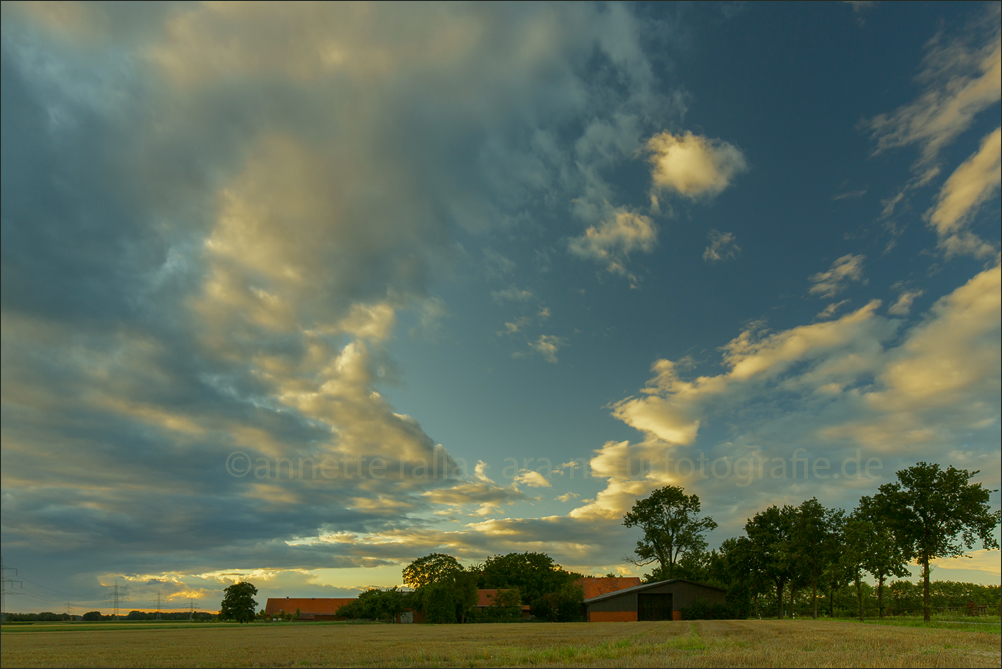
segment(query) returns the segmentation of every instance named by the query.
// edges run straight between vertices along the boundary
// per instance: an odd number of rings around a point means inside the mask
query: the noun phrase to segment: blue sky
[[[212,608],[232,578],[251,578],[267,597],[339,595],[399,583],[401,566],[430,551],[449,552],[468,562],[508,551],[546,551],[567,568],[597,573],[636,571],[623,560],[635,540],[620,520],[636,499],[665,484],[683,485],[721,525],[709,540],[715,546],[762,508],[811,498],[848,509],[903,468],[924,460],[981,471],[975,479],[997,490],[1000,476],[1000,18],[998,4],[825,4],[321,6],[107,5],[4,4],[2,38],[3,557],[28,579],[23,609],[68,601],[97,607],[109,582],[129,583],[137,609],[161,591]],[[941,578],[999,582],[998,552],[975,551],[971,560],[940,563]]]

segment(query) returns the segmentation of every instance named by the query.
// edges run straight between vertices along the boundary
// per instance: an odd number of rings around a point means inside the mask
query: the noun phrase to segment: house
[[[336,613],[343,606],[356,600],[353,598],[268,598],[265,610],[266,616],[277,616],[284,613],[299,614],[296,620],[305,621],[327,621],[339,619]]]
[[[583,604],[585,619],[589,622],[612,622],[681,620],[681,609],[700,600],[704,600],[710,603],[725,604],[725,590],[685,579],[673,579],[665,581],[644,584],[610,592],[585,599]]]

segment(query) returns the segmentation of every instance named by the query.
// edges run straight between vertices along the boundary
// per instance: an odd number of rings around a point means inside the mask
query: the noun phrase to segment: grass
[[[500,666],[935,666],[1001,666],[998,631],[909,627],[829,621],[777,621],[755,620],[646,623],[608,623],[438,626],[428,625],[267,624],[257,625],[197,624],[81,624],[3,627],[0,657],[3,666],[131,666],[146,667],[207,666],[280,667],[347,666],[493,667]]]

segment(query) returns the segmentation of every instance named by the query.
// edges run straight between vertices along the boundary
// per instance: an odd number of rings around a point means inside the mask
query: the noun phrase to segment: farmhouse
[[[284,613],[299,614],[297,619],[301,621],[328,621],[337,619],[336,613],[343,606],[356,600],[353,598],[268,598],[265,610],[266,616],[276,616]]]
[[[586,621],[593,622],[656,621],[681,619],[681,609],[699,600],[704,600],[710,603],[725,604],[725,591],[719,588],[683,579],[672,579],[666,581],[644,584],[609,592],[585,599],[583,604]]]

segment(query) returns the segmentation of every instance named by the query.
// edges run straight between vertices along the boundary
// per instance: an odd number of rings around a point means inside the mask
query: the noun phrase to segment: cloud
[[[832,201],[836,201],[848,199],[857,199],[863,196],[867,193],[867,189],[861,189],[854,191],[850,191],[837,194],[832,197]]]
[[[995,248],[965,228],[971,217],[982,204],[998,190],[1002,181],[1002,168],[999,163],[1002,158],[1002,128],[998,128],[983,138],[980,148],[955,170],[942,187],[935,206],[927,212],[926,217],[930,226],[935,230],[939,239],[938,245],[949,257],[960,254],[968,254],[981,258],[992,256],[997,252]]]
[[[623,6],[442,7],[416,11],[357,6],[191,5],[137,6],[3,5],[3,217],[2,271],[4,556],[87,579],[109,573],[215,573],[238,565],[279,570],[357,567],[395,561],[448,535],[419,531],[444,504],[496,510],[521,494],[476,477],[421,476],[431,461],[456,464],[417,419],[394,409],[380,387],[401,377],[385,348],[408,311],[431,333],[446,309],[430,288],[457,264],[457,234],[479,235],[511,223],[526,207],[547,198],[561,212],[572,199],[592,200],[607,189],[598,171],[634,156],[644,135],[674,119],[683,100],[661,94],[640,40],[641,23]],[[270,462],[261,479],[227,474],[227,458],[235,452]],[[312,477],[310,460],[349,459],[335,482]],[[552,361],[565,339],[543,335],[533,349]],[[388,465],[383,480],[356,474],[377,456]],[[485,254],[485,262],[501,276],[514,271],[504,256]],[[276,476],[275,462],[286,459],[305,476]],[[319,540],[348,532],[357,541]]]
[[[567,341],[566,338],[552,335],[541,335],[537,340],[529,344],[530,348],[544,357],[545,361],[555,364],[558,362],[556,355],[559,349],[566,345]]]
[[[882,114],[863,123],[877,142],[876,154],[894,148],[916,144],[921,147],[921,154],[915,165],[916,172],[926,172],[935,162],[941,150],[971,125],[975,116],[998,102],[1002,93],[1002,32],[999,27],[999,7],[991,4],[978,20],[961,37],[945,40],[941,34],[930,40],[922,71],[915,79],[926,87],[922,94],[912,102],[902,106],[889,115]]]
[[[668,483],[713,499],[724,537],[739,531],[745,519],[772,503],[797,503],[813,495],[829,504],[852,508],[860,494],[870,494],[896,470],[924,459],[983,471],[981,479],[989,488],[998,486],[998,429],[1002,396],[999,350],[1002,274],[998,266],[984,271],[936,302],[918,323],[902,332],[902,320],[880,316],[878,300],[836,319],[769,333],[756,323],[722,348],[723,373],[684,378],[672,360],[657,360],[652,367],[653,376],[640,394],[611,405],[613,415],[644,434],[641,442],[610,441],[595,451],[589,465],[594,476],[606,479],[606,487],[593,499],[570,513],[571,518],[611,520],[621,516],[639,496]],[[811,463],[823,458],[837,474],[847,461],[852,472],[854,457],[880,464],[874,477],[822,478],[793,473],[789,467],[797,450]],[[783,465],[778,479],[767,468],[776,461]],[[755,477],[754,462],[766,463],[763,476]]]
[[[911,307],[915,299],[924,294],[923,290],[914,290],[910,291],[903,291],[895,302],[888,309],[888,313],[898,316],[907,316],[910,312]]]
[[[826,320],[831,318],[839,309],[850,301],[849,299],[831,303],[825,307],[822,311],[817,314],[814,320]]]
[[[646,253],[652,252],[657,242],[658,228],[649,217],[623,209],[618,209],[611,212],[599,225],[590,227],[586,230],[584,235],[570,239],[568,245],[570,252],[582,258],[595,260],[605,265],[607,271],[629,277],[635,282],[635,277],[627,271],[626,266],[630,253],[638,251]]]
[[[514,481],[531,487],[550,487],[550,482],[539,472],[531,470],[522,470],[515,476]]]
[[[703,260],[707,262],[714,263],[723,261],[735,258],[741,251],[740,247],[736,243],[733,233],[721,233],[716,230],[710,230],[708,236],[710,243],[706,248],[703,255]]]
[[[813,284],[808,292],[824,297],[832,297],[845,289],[850,282],[866,284],[863,274],[863,263],[865,256],[849,254],[836,259],[829,270],[812,275],[809,279]]]
[[[529,289],[520,289],[513,285],[501,290],[491,292],[491,296],[497,303],[502,304],[509,301],[524,302],[534,298],[534,293]]]
[[[713,140],[687,132],[680,136],[665,132],[653,136],[647,143],[647,150],[651,153],[650,160],[653,166],[652,175],[655,190],[670,191],[692,199],[715,196],[727,188],[733,177],[747,169],[745,158],[741,151],[732,145],[721,140]]]

